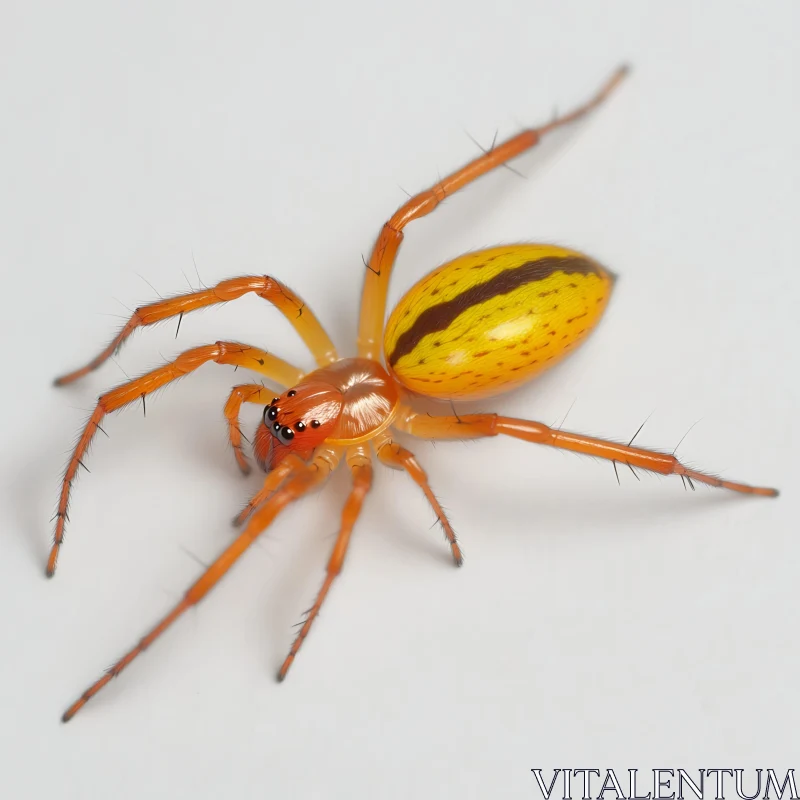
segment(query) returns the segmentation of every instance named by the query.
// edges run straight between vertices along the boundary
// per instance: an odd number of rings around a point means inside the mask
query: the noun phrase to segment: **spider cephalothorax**
[[[388,426],[396,410],[399,397],[398,387],[378,362],[361,358],[339,359],[329,366],[320,368],[311,373],[291,389],[273,398],[265,408],[261,422],[256,433],[255,455],[260,466],[266,470],[274,469],[290,452],[306,460],[322,442],[354,444],[374,436]]]
[[[275,305],[295,328],[316,358],[317,368],[308,373],[255,346],[222,341],[185,351],[172,362],[103,394],[79,438],[62,483],[47,574],[52,576],[63,539],[72,482],[92,439],[106,414],[141,398],[210,361],[247,368],[286,390],[281,395],[255,382],[234,387],[223,410],[237,463],[244,472],[250,468],[242,447],[239,413],[244,402],[265,408],[254,442],[255,459],[268,472],[262,486],[234,521],[246,527],[193,585],[173,610],[64,713],[65,722],[189,608],[201,600],[286,505],[320,486],[344,458],[353,480],[324,582],[277,676],[284,679],[342,566],[352,530],[372,481],[372,454],[389,467],[405,470],[423,491],[443,528],[457,566],[462,562],[461,550],[449,522],[415,456],[393,439],[392,429],[425,439],[465,439],[500,435],[586,454],[617,463],[749,494],[775,496],[777,491],[726,480],[685,467],[672,455],[555,429],[537,422],[491,414],[434,414],[415,411],[415,395],[444,399],[488,397],[510,389],[562,359],[592,331],[605,310],[613,281],[609,272],[582,253],[550,245],[512,244],[464,255],[440,267],[407,291],[384,327],[389,277],[407,224],[430,213],[447,196],[537,144],[544,134],[587,113],[607,96],[627,72],[622,67],[588,104],[539,128],[523,131],[409,200],[384,224],[367,265],[357,340],[358,358],[339,358],[334,345],[310,309],[290,289],[271,276],[250,276],[226,280],[211,288],[140,307],[108,347],[84,367],[55,381],[59,385],[70,383],[103,363],[135,329],[206,306],[229,301],[251,292]],[[381,362],[382,340],[389,371]]]

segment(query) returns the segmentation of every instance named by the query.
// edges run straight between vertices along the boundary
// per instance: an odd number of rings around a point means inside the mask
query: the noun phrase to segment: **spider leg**
[[[46,572],[50,578],[54,574],[68,516],[68,508],[72,483],[95,434],[107,414],[137,400],[142,399],[159,388],[193,371],[210,360],[220,364],[238,365],[260,373],[285,385],[290,385],[299,371],[284,361],[257,348],[242,344],[226,342],[217,343],[188,350],[178,356],[175,360],[140,377],[125,383],[100,396],[96,406],[80,436],[68,464],[63,478],[56,516],[54,540],[48,560]]]
[[[461,566],[463,562],[463,555],[454,531],[444,511],[429,484],[427,475],[415,458],[414,454],[393,440],[390,434],[386,432],[382,432],[373,439],[378,458],[382,463],[392,468],[406,471],[422,490],[436,514],[451,548],[452,553],[456,566]]]
[[[304,463],[300,457],[293,453],[288,453],[276,467],[269,472],[262,487],[250,500],[245,507],[233,520],[233,525],[237,527],[244,523],[251,514],[269,498],[271,494],[279,488],[296,467],[298,463]]]
[[[459,416],[430,416],[403,406],[393,424],[398,428],[420,438],[458,439],[488,437],[502,434],[528,442],[547,445],[605,459],[665,475],[678,475],[683,478],[741,493],[773,497],[778,495],[778,489],[764,487],[757,487],[734,481],[725,480],[710,474],[691,469],[682,464],[674,455],[617,443],[602,439],[551,428],[539,422],[506,417],[495,414],[471,414]]]
[[[361,510],[364,499],[371,486],[373,470],[368,449],[362,445],[355,445],[348,448],[346,460],[352,474],[353,485],[342,512],[340,529],[331,555],[328,562],[326,576],[313,605],[307,613],[304,621],[278,673],[278,680],[283,681],[310,630],[335,579],[341,571],[345,558],[352,530]]]
[[[376,359],[380,358],[388,285],[396,255],[404,236],[403,230],[409,222],[430,214],[444,199],[478,178],[538,144],[542,137],[553,130],[583,117],[606,99],[627,73],[627,66],[618,69],[591,100],[568,114],[540,127],[526,130],[494,147],[430,188],[409,199],[383,226],[368,262],[362,296],[358,340],[358,353],[361,357]]]
[[[145,650],[177,619],[189,608],[197,604],[219,581],[278,514],[285,507],[322,483],[336,466],[341,454],[341,448],[327,447],[324,458],[316,458],[310,465],[302,464],[302,469],[297,465],[291,477],[266,504],[257,510],[243,531],[188,590],[181,601],[128,652],[119,660],[99,679],[92,684],[63,714],[62,721],[67,722],[96,694],[113,678],[118,676],[133,660]]]
[[[251,403],[265,406],[269,404],[274,396],[274,392],[259,384],[238,385],[233,388],[224,407],[224,412],[228,425],[230,442],[239,468],[246,475],[250,473],[251,468],[242,448],[242,437],[239,415],[243,403]],[[304,375],[298,370],[294,382],[282,385],[287,386],[296,385]]]
[[[54,383],[59,386],[68,384],[82,377],[100,366],[118,350],[129,336],[139,327],[143,327],[208,306],[230,301],[252,292],[273,304],[295,328],[314,356],[318,365],[323,366],[338,359],[334,345],[315,316],[302,300],[282,283],[268,276],[246,276],[226,280],[209,289],[180,295],[139,307],[107,347],[83,367],[57,378]]]

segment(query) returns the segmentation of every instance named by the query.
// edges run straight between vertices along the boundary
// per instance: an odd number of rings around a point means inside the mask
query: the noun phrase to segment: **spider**
[[[605,100],[628,72],[621,66],[589,102],[539,128],[528,129],[487,151],[431,188],[409,199],[383,226],[366,267],[355,357],[342,359],[314,314],[294,292],[272,276],[251,276],[228,279],[210,288],[139,307],[109,345],[85,366],[55,380],[59,387],[73,382],[105,363],[135,330],[207,306],[228,302],[251,292],[273,304],[295,328],[316,359],[317,368],[308,373],[255,346],[223,341],[187,350],[172,361],[101,395],[77,442],[63,478],[46,574],[52,577],[63,541],[72,484],[89,446],[107,414],[140,399],[211,361],[249,369],[286,389],[277,396],[260,384],[234,386],[223,409],[237,466],[246,474],[250,468],[243,451],[239,415],[243,402],[265,407],[252,444],[256,461],[267,474],[262,487],[233,521],[245,528],[196,581],[172,610],[64,712],[62,719],[68,721],[185,612],[204,598],[285,506],[321,486],[343,458],[353,478],[324,581],[277,675],[284,680],[344,562],[352,531],[372,482],[372,454],[387,467],[406,471],[424,493],[443,528],[456,565],[462,565],[462,554],[455,534],[414,454],[393,439],[393,429],[424,439],[466,439],[501,435],[590,455],[621,464],[693,481],[752,495],[776,496],[778,491],[727,480],[686,467],[672,455],[547,427],[543,423],[488,413],[432,415],[415,410],[414,395],[446,400],[486,398],[516,387],[564,358],[591,333],[605,310],[615,276],[589,256],[562,247],[534,244],[507,245],[465,254],[429,273],[404,295],[384,325],[389,278],[408,223],[430,213],[451,194],[531,148],[553,130],[581,118]]]

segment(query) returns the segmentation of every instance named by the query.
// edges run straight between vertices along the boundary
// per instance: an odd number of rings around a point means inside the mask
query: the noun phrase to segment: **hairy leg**
[[[491,149],[428,189],[409,199],[383,226],[369,260],[362,294],[358,341],[358,353],[361,357],[376,359],[380,357],[389,279],[399,248],[404,236],[403,229],[412,221],[430,214],[444,199],[483,175],[538,144],[542,137],[553,130],[581,118],[606,99],[627,73],[627,67],[620,67],[590,101],[566,115],[538,128],[526,130]]]
[[[373,440],[379,460],[384,464],[392,468],[406,471],[422,490],[436,514],[451,548],[452,553],[456,566],[461,566],[463,562],[463,556],[454,531],[444,511],[429,484],[427,475],[415,458],[414,454],[393,440],[389,432],[383,432]]]
[[[331,555],[328,562],[326,577],[313,605],[307,613],[304,621],[278,674],[278,679],[282,681],[285,677],[309,632],[336,577],[340,574],[345,558],[352,530],[361,510],[364,499],[371,486],[373,472],[368,448],[364,445],[354,445],[347,449],[346,460],[352,474],[353,485],[342,512],[340,529]]]
[[[62,721],[67,722],[96,694],[113,678],[118,676],[135,658],[143,652],[177,619],[189,608],[197,604],[219,581],[284,507],[321,484],[335,467],[341,454],[341,448],[324,448],[326,458],[314,459],[311,464],[296,468],[292,475],[274,496],[254,514],[246,528],[206,570],[200,578],[192,585],[178,604],[125,655],[83,693],[63,714]]]
[[[296,468],[298,464],[304,463],[300,457],[293,453],[289,453],[274,469],[269,472],[261,488],[250,500],[244,508],[233,520],[233,525],[237,527],[244,523],[250,515],[270,497]]]
[[[208,306],[230,301],[252,292],[271,303],[281,312],[297,331],[313,354],[319,367],[334,362],[338,358],[334,345],[315,316],[302,300],[283,284],[268,276],[246,276],[223,281],[210,289],[180,295],[139,307],[107,347],[83,367],[57,378],[54,383],[59,386],[68,384],[82,377],[100,366],[118,350],[129,336],[137,329],[177,316],[181,318],[186,313]]]
[[[68,510],[71,488],[79,467],[84,466],[83,459],[96,432],[107,414],[140,399],[144,402],[147,395],[209,362],[239,366],[258,372],[281,383],[300,372],[286,362],[258,348],[232,342],[218,342],[214,344],[188,350],[178,356],[175,360],[140,377],[125,383],[99,397],[97,404],[78,440],[63,477],[56,516],[54,540],[48,560],[46,572],[49,577],[54,574],[68,516]]]
[[[665,475],[676,474],[689,481],[696,481],[742,493],[764,496],[778,496],[778,491],[772,488],[752,486],[734,481],[724,480],[712,475],[685,467],[674,455],[617,443],[606,440],[551,428],[538,422],[506,417],[495,414],[471,414],[460,416],[431,416],[403,406],[394,421],[394,426],[415,436],[426,439],[458,439],[488,437],[502,434],[526,441],[578,452]]]

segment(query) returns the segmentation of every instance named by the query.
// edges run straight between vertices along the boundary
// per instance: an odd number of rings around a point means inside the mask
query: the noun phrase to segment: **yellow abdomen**
[[[527,244],[497,247],[463,255],[431,272],[408,291],[393,310],[384,333],[386,365],[401,384],[418,393],[441,398],[484,397],[507,391],[558,362],[578,345],[596,325],[607,304],[614,277],[599,264],[581,253],[556,246]]]

